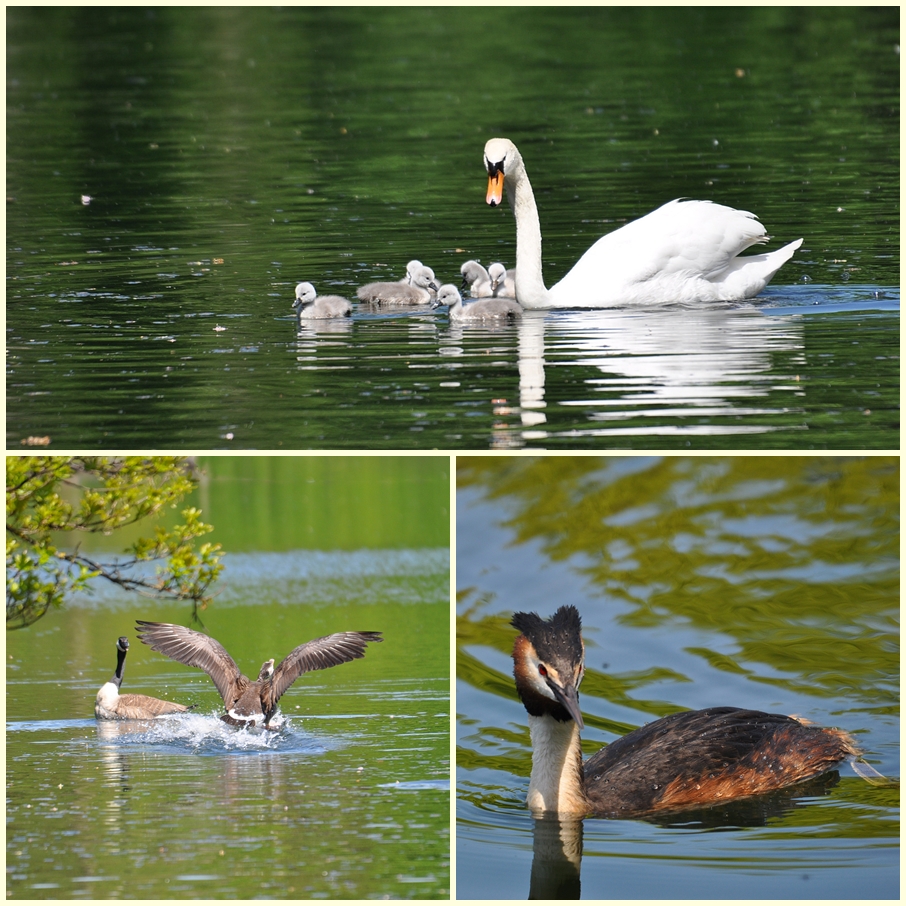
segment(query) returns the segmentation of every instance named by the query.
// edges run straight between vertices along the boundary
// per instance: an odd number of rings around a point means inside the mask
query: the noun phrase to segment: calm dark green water
[[[226,527],[216,535],[228,548],[218,596],[203,615],[205,631],[222,642],[243,671],[254,675],[267,657],[281,658],[303,641],[341,630],[381,630],[385,641],[370,645],[363,659],[300,677],[279,703],[287,722],[278,734],[258,735],[228,727],[218,719],[223,705],[209,677],[153,652],[135,639],[135,618],[187,624],[190,608],[151,602],[102,587],[95,597],[80,597],[7,639],[7,893],[14,899],[309,898],[450,898],[450,731],[449,482],[430,519],[426,512],[436,497],[412,457],[391,488],[392,462],[374,494],[346,500],[336,482],[363,467],[356,457],[327,460],[201,460],[207,472],[205,515]],[[170,720],[97,724],[93,716],[95,694],[115,670],[115,640],[122,634],[132,639],[123,690],[196,705],[195,713]],[[414,516],[409,499],[417,486],[422,502],[423,544],[406,545],[409,529],[395,513]],[[266,527],[295,509],[299,520],[275,539]],[[384,539],[362,540],[383,511]],[[438,477],[449,469],[445,458],[433,460]]]
[[[477,449],[508,447],[898,448],[899,350],[899,18],[897,9],[623,9],[144,9],[12,8],[7,19],[7,444],[35,437],[58,448]],[[541,210],[547,282],[556,281],[597,236],[677,196],[706,197],[756,212],[778,244],[802,236],[806,242],[758,305],[741,311],[569,313],[527,318],[520,327],[453,329],[441,312],[356,313],[351,323],[297,331],[289,306],[298,280],[350,296],[367,280],[401,276],[406,261],[417,256],[454,283],[466,257],[513,262],[515,229],[509,212],[486,208],[481,153],[486,138],[503,134],[520,144]]]
[[[889,777],[899,778],[899,464],[897,458],[583,458],[459,458],[457,513],[457,897],[467,899],[526,897],[531,879],[563,877],[524,803],[532,764],[526,716],[512,680],[513,611],[530,610],[547,617],[560,605],[574,604],[582,613],[587,662],[581,701],[586,724],[582,742],[586,756],[642,724],[677,710],[728,704],[797,715],[853,732],[872,765]],[[897,898],[899,889],[899,790],[871,786],[843,765],[836,784],[810,790],[791,801],[760,802],[756,809],[725,809],[678,825],[588,818],[579,846],[583,898],[765,898]]]

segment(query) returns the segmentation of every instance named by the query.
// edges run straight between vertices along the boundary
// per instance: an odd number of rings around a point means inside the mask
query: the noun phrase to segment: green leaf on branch
[[[90,580],[100,577],[139,594],[192,601],[194,618],[211,600],[209,591],[222,569],[220,545],[206,542],[196,547],[196,540],[213,530],[196,507],[183,509],[183,524],[169,530],[155,525],[153,538],[140,538],[126,548],[130,559],[105,565],[76,550],[58,549],[52,537],[56,532],[109,534],[173,507],[196,486],[193,464],[180,457],[39,457],[7,456],[7,628],[12,629],[31,625],[53,607],[61,607],[67,595],[90,588]],[[135,572],[136,565],[146,562],[156,563],[154,578]]]

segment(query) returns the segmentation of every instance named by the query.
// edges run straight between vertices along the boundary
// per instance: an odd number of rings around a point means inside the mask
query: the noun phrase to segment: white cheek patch
[[[529,656],[528,660],[531,666],[532,671],[532,675],[534,679],[533,686],[534,690],[549,699],[556,702],[558,699],[550,688],[541,672],[541,667],[543,666],[548,675],[556,682],[558,682],[558,678],[555,673],[551,672],[548,666],[535,656]]]

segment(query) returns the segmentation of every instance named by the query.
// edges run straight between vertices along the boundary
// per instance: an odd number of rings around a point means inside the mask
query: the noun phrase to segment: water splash
[[[337,741],[319,738],[294,726],[290,720],[278,714],[269,728],[238,728],[224,723],[217,714],[190,714],[147,720],[97,722],[97,735],[101,744],[119,747],[153,748],[158,751],[206,755],[255,753],[266,752],[320,754],[337,747]]]

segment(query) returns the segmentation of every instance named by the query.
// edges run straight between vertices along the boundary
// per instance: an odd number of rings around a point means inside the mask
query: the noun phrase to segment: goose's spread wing
[[[155,650],[180,663],[203,670],[210,676],[225,703],[229,708],[249,682],[241,673],[232,658],[220,643],[202,633],[174,624],[137,621],[136,627],[140,640]]]
[[[342,632],[312,640],[297,647],[280,663],[275,672],[269,691],[271,700],[267,703],[269,708],[275,707],[278,700],[299,676],[307,672],[329,668],[364,656],[367,643],[383,641],[382,636],[380,632]]]

